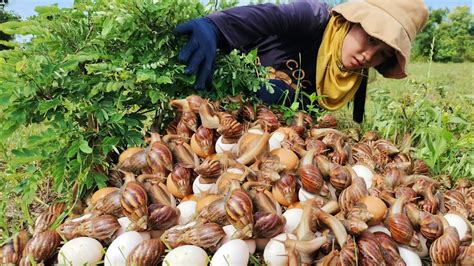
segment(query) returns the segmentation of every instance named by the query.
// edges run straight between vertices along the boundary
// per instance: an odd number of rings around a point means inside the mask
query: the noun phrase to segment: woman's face
[[[353,24],[353,25],[344,39],[342,50],[342,63],[347,70],[354,70],[363,69],[377,66],[393,56],[394,56],[394,49],[382,41],[367,34],[360,24]]]

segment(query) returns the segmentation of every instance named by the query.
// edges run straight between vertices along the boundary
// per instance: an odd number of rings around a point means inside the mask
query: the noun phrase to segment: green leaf
[[[149,90],[148,92],[149,98],[150,96],[151,103],[155,104],[156,103],[157,103],[161,95],[158,91],[154,90]]]
[[[70,158],[77,154],[79,151],[79,146],[81,145],[80,141],[77,140],[73,142],[69,148],[67,153],[67,157]]]
[[[108,71],[110,67],[109,68],[109,64],[105,63],[94,63],[92,64],[87,64],[85,67],[87,71],[88,74],[96,73],[100,73],[106,71]]]
[[[293,102],[290,108],[294,111],[298,110],[299,106],[299,102]]]
[[[7,94],[0,94],[0,106],[4,105],[2,106],[4,106],[10,103],[11,95]]]
[[[159,84],[172,84],[173,82],[171,78],[167,76],[160,76],[160,77],[156,79],[156,83]]]
[[[83,152],[87,154],[93,153],[92,152],[93,150],[92,149],[88,144],[88,142],[84,140],[83,139],[80,143],[79,149]]]
[[[116,137],[105,137],[102,142],[102,150],[104,154],[107,154],[119,143],[120,139]]]
[[[42,113],[45,113],[51,109],[53,109],[58,106],[61,102],[61,100],[60,98],[56,98],[52,100],[48,100],[40,102],[38,106],[38,110]]]
[[[153,70],[145,69],[146,70],[141,70],[137,71],[137,75],[136,82],[151,81],[155,81],[156,79],[156,75],[154,71]]]
[[[97,185],[99,189],[102,188],[106,187],[107,185],[106,181],[108,180],[108,177],[100,173],[95,172],[91,174],[93,178],[93,179]]]
[[[102,31],[101,33],[102,37],[106,37],[110,32],[114,26],[114,22],[113,18],[107,18],[104,21],[103,25],[102,23]]]
[[[35,10],[39,15],[44,16],[49,16],[54,15],[58,13],[59,13],[60,8],[56,5],[53,5],[49,6],[37,6],[36,5]]]
[[[38,161],[42,159],[42,155],[37,154],[31,150],[27,149],[20,149],[16,150],[12,150],[12,154],[16,156],[9,162],[14,165],[19,165],[26,164],[31,162]]]

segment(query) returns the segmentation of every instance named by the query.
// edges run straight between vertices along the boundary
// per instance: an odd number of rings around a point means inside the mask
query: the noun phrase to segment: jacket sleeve
[[[324,26],[328,19],[330,11],[327,5],[316,0],[299,0],[289,4],[277,5],[273,4],[253,5],[237,7],[222,11],[214,12],[207,17],[216,25],[226,42],[226,48],[243,50],[250,45],[255,43],[269,36],[277,35],[278,36],[302,36],[317,32]]]

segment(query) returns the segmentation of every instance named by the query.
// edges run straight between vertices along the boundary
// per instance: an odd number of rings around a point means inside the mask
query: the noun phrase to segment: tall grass
[[[473,130],[474,112],[474,95],[472,89],[474,63],[453,64],[429,63],[415,63],[408,66],[409,78],[402,80],[390,80],[379,77],[369,85],[368,97],[366,107],[365,123],[360,127],[362,132],[369,130],[378,130],[382,136],[399,143],[405,134],[410,134],[412,138],[413,154],[416,158],[423,159],[430,166],[432,176],[448,175],[455,179],[462,177],[474,178],[474,134]],[[348,108],[336,113],[345,128],[359,127],[351,122]]]

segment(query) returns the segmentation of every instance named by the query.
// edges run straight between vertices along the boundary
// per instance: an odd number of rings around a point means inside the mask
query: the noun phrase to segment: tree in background
[[[474,15],[470,13],[469,7],[468,6],[458,7],[450,11],[447,9],[440,9],[432,10],[427,24],[421,33],[418,35],[413,47],[415,58],[426,58],[430,57],[433,44],[433,60],[440,62],[453,62],[474,61]]]
[[[16,15],[10,12],[4,11],[5,10],[0,10],[0,23],[3,23],[8,21],[19,20],[19,16]],[[7,42],[13,39],[14,36],[12,35],[7,34],[2,31],[0,31],[0,51],[2,50],[9,49],[9,46],[3,45],[5,44],[1,42]]]

